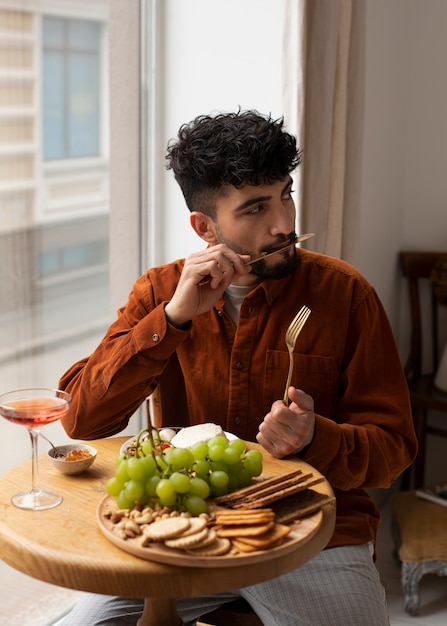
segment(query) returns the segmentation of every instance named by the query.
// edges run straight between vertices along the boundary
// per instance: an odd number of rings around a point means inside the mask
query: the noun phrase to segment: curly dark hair
[[[273,119],[269,116],[264,116],[256,111],[251,110],[232,113],[221,113],[215,116],[202,115],[179,128],[178,139],[169,142],[166,156],[168,169],[172,169],[190,211],[200,211],[215,218],[215,202],[223,186],[230,185],[239,188],[247,184],[252,185],[270,184],[284,178],[298,166],[301,161],[301,152],[297,147],[295,138],[284,130],[284,118]]]

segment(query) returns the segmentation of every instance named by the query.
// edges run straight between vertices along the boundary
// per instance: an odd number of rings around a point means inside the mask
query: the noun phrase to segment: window
[[[59,378],[70,365],[93,350],[110,322],[109,245],[109,170],[108,28],[109,0],[23,0],[19,3],[0,0],[0,282],[2,289],[0,300],[0,375],[2,391],[27,386],[56,386]],[[2,450],[1,472],[29,455],[29,441],[18,434],[15,427],[1,420],[0,429],[3,441],[13,438],[17,445]],[[60,424],[48,425],[47,436],[62,444],[66,436]]]
[[[48,16],[43,18],[42,31],[43,56],[42,61],[43,152],[45,160],[93,156],[99,156],[100,152],[99,122],[100,114],[100,23],[84,20],[68,19]]]

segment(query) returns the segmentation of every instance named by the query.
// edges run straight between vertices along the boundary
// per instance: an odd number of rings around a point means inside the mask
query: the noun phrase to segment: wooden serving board
[[[114,525],[106,515],[110,511],[117,510],[117,506],[114,498],[107,496],[101,500],[97,509],[97,519],[100,529],[107,539],[123,551],[146,560],[172,565],[200,568],[233,567],[239,562],[244,565],[254,564],[276,559],[294,548],[304,544],[311,539],[318,530],[323,520],[323,511],[319,511],[315,514],[305,518],[291,525],[291,531],[281,544],[274,548],[247,553],[228,554],[216,557],[194,556],[180,550],[169,548],[162,543],[152,543],[147,547],[141,547],[141,537],[131,538],[124,540],[119,537],[114,530]]]

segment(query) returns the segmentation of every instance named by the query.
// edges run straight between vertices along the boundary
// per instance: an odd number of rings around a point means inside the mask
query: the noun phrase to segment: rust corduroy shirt
[[[275,400],[282,399],[289,361],[284,339],[287,326],[302,305],[310,306],[312,313],[297,341],[292,384],[310,394],[315,400],[316,424],[314,438],[301,457],[324,474],[334,489],[337,500],[337,524],[330,546],[363,543],[375,539],[379,515],[365,488],[387,488],[413,459],[417,447],[412,421],[406,382],[392,332],[383,308],[373,288],[358,272],[342,261],[300,249],[300,265],[293,275],[284,279],[264,281],[250,292],[243,301],[237,328],[225,312],[223,299],[210,311],[193,319],[187,330],[179,330],[168,324],[163,307],[171,299],[183,267],[183,260],[149,270],[137,280],[127,302],[93,354],[72,366],[60,381],[60,387],[73,395],[72,407],[63,424],[68,434],[75,438],[93,439],[117,433],[125,427],[129,418],[153,391],[157,426],[213,422],[247,440],[255,440],[259,424]]]

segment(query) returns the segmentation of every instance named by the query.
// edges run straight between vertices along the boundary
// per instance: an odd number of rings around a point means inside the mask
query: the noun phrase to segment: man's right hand
[[[186,258],[183,270],[175,292],[170,302],[166,305],[165,310],[168,321],[176,327],[180,328],[189,322],[194,317],[210,310],[222,296],[225,290],[236,277],[248,274],[251,270],[251,266],[245,264],[250,260],[250,255],[239,255],[224,244],[218,244],[199,252],[193,253]],[[205,280],[205,284],[198,284]]]

